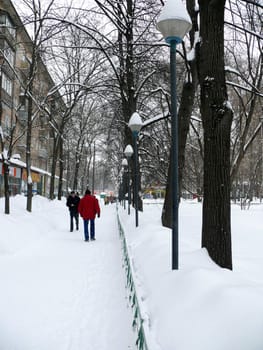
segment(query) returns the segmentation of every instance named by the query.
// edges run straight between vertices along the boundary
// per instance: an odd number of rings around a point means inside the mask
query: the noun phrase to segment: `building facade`
[[[30,130],[31,149],[31,175],[33,182],[33,191],[47,196],[48,191],[52,153],[52,135],[50,122],[63,107],[63,101],[58,94],[48,98],[50,91],[54,84],[40,56],[36,51],[33,43],[13,5],[10,0],[1,0],[0,5],[0,70],[1,74],[0,83],[0,136],[1,142],[0,147],[0,196],[4,195],[4,173],[6,169],[4,164],[8,163],[9,188],[11,195],[27,191],[26,155],[29,148],[28,143],[28,130]],[[34,82],[30,86],[30,81]]]

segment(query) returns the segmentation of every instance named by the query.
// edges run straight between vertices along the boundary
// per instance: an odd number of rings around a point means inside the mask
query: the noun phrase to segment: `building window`
[[[15,54],[13,50],[11,48],[5,40],[4,47],[4,55],[6,59],[13,68],[14,66]]]
[[[2,72],[2,87],[11,97],[12,95],[12,81],[5,75],[6,74]]]
[[[11,132],[11,122],[9,116],[6,115],[4,118],[3,123],[3,131],[5,135],[5,136],[9,136]]]
[[[7,29],[11,36],[15,38],[15,36],[16,32],[14,27],[11,21],[7,15],[5,14],[0,14],[0,27],[3,27]]]

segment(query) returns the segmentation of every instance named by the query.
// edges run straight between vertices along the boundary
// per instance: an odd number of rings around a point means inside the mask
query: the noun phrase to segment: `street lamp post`
[[[130,159],[134,152],[133,153],[133,149],[131,145],[127,145],[124,151],[124,153],[127,159],[128,163],[128,215],[130,215],[130,209],[131,199],[130,182]]]
[[[128,167],[128,162],[126,158],[125,157],[122,161],[123,173],[123,189],[124,205],[124,211],[126,208],[126,187],[127,183],[126,174],[126,170]]]
[[[178,269],[179,261],[178,254],[179,256],[178,247],[178,228],[179,224],[178,219],[179,186],[178,181],[178,125],[177,106],[176,83],[176,45],[181,42],[186,33],[192,28],[191,20],[181,0],[176,1],[172,0],[167,0],[167,1],[162,11],[157,23],[157,28],[162,34],[165,40],[170,46],[170,64],[171,86],[171,150],[172,154],[171,158],[172,178],[172,224],[172,269]]]
[[[134,185],[134,194],[135,214],[135,224],[137,228],[138,226],[138,206],[139,202],[138,197],[138,186],[139,188],[138,179],[138,155],[137,138],[142,126],[142,121],[140,115],[136,112],[134,112],[131,117],[128,125],[131,130],[133,135],[134,145],[134,168],[135,166],[134,173],[135,173],[134,178],[135,182]]]

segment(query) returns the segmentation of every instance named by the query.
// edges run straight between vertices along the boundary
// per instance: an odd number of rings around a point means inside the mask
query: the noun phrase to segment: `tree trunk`
[[[5,202],[5,214],[10,214],[10,199],[9,182],[9,165],[5,163],[5,161],[3,162],[4,178],[4,184]]]
[[[61,200],[63,193],[63,173],[64,169],[63,152],[63,139],[61,136],[59,146],[59,177],[58,194],[58,200]]]
[[[225,1],[211,0],[206,2],[199,0],[200,12],[200,35],[202,39],[199,52],[199,80],[201,88],[201,113],[204,130],[204,191],[203,212],[202,235],[202,247],[206,248],[211,258],[219,265],[225,268],[232,269],[231,234],[230,191],[230,137],[232,117],[232,111],[229,107],[227,101],[227,95],[224,68],[224,11]]]
[[[57,161],[59,149],[59,140],[60,136],[57,134],[58,135],[54,135],[53,149],[53,153],[51,169],[50,189],[49,197],[52,201],[55,197],[55,193],[54,195],[55,189],[55,181],[56,171]]]
[[[31,82],[29,86],[29,90],[30,94],[28,101],[28,112],[27,129],[26,150],[26,161],[27,181],[27,201],[26,210],[30,212],[32,211],[32,206],[33,186],[31,172],[31,152],[32,132],[32,121],[33,107],[33,103],[31,95],[32,91],[32,87],[33,83]],[[31,66],[31,71],[34,69]],[[29,77],[32,77],[32,72]]]
[[[1,75],[0,76],[0,125],[1,131],[0,129],[1,151],[2,160],[4,175],[4,184],[5,204],[5,214],[10,214],[10,204],[9,195],[10,197],[9,190],[9,166],[6,162],[5,155],[5,142],[3,134],[2,125],[2,116],[3,112],[2,101],[2,95],[1,97],[2,91],[2,71],[0,71]],[[2,70],[2,66],[1,65],[0,70]]]
[[[171,157],[171,153],[170,151],[169,164],[167,180],[166,188],[165,197],[164,203],[162,211],[162,218],[161,216],[162,221],[162,225],[169,228],[172,228],[172,221],[173,217],[172,208],[172,176]]]

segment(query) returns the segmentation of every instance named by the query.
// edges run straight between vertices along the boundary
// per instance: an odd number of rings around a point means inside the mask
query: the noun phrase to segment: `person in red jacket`
[[[80,215],[83,219],[84,225],[84,231],[85,241],[89,241],[89,231],[88,226],[90,220],[90,238],[91,240],[95,240],[95,218],[97,214],[98,219],[100,216],[100,207],[98,201],[96,197],[92,195],[89,189],[87,189],[85,193],[85,195],[80,201],[78,206],[78,210]]]

